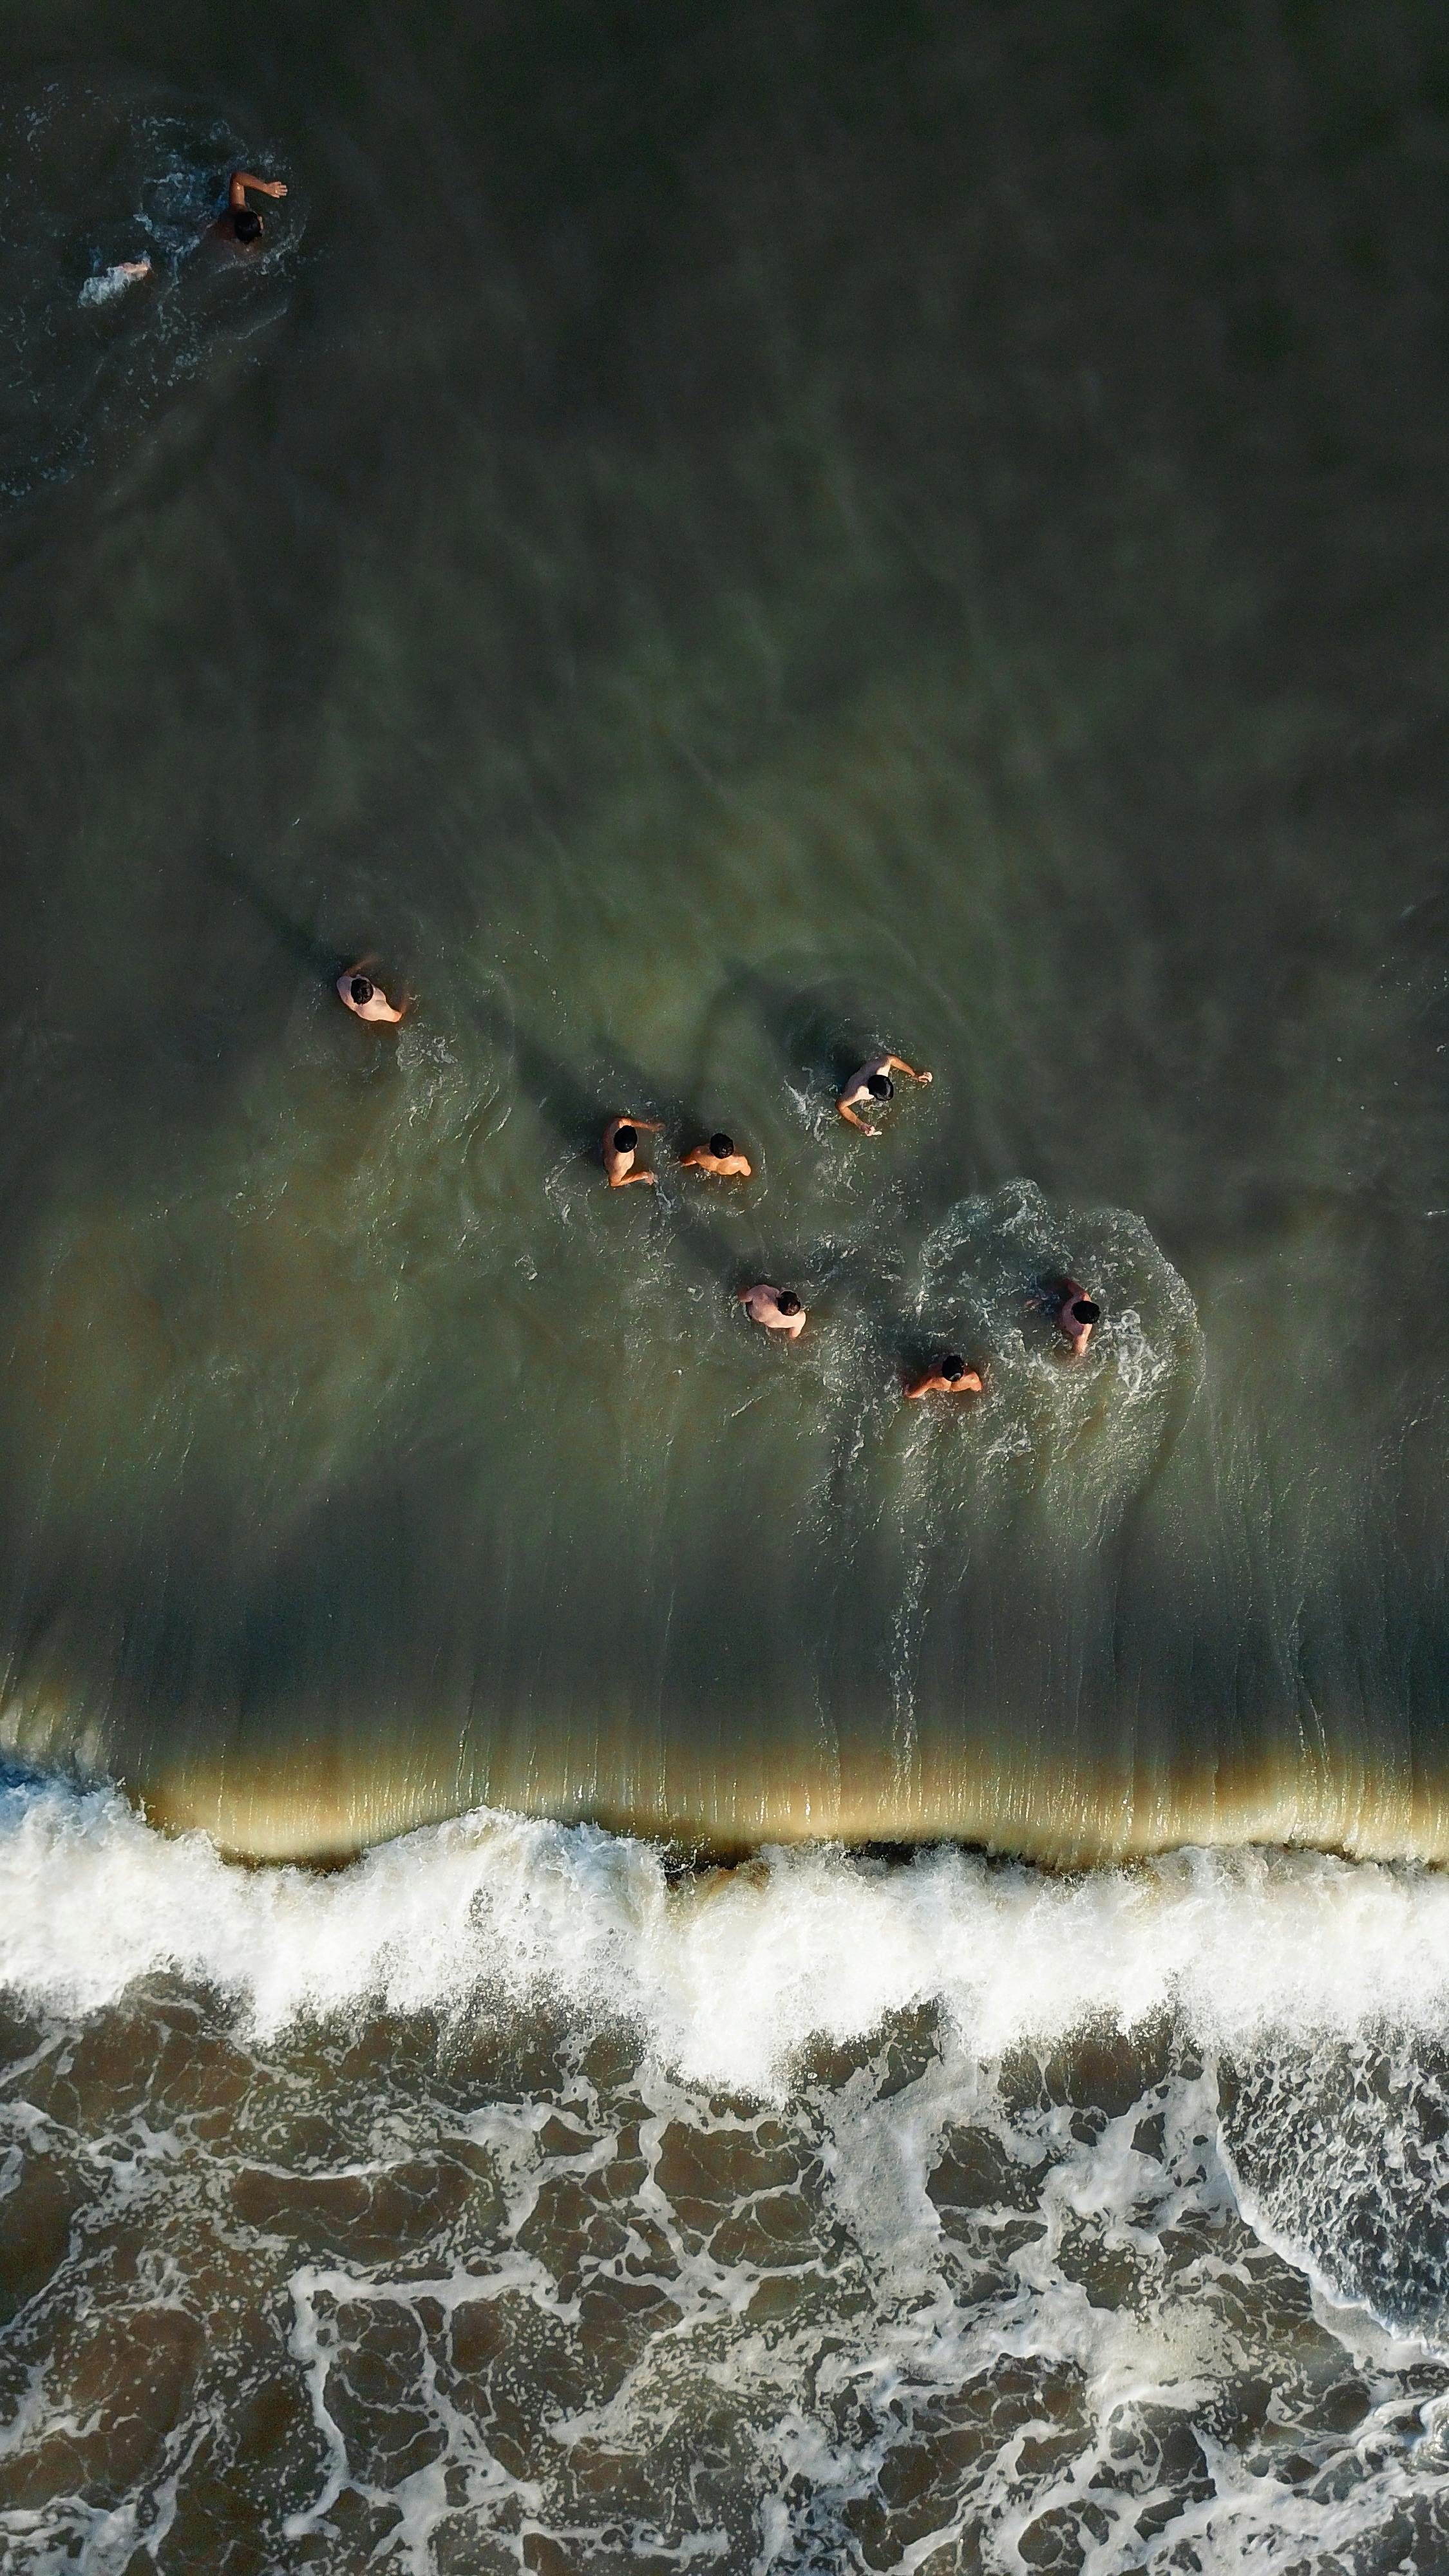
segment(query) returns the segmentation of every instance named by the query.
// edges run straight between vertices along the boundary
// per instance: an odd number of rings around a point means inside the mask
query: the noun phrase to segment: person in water
[[[662,1122],[636,1119],[622,1116],[610,1121],[605,1129],[602,1142],[602,1155],[610,1186],[616,1188],[639,1184],[657,1186],[654,1172],[633,1168],[641,1131],[656,1134],[662,1131]]]
[[[984,1379],[975,1367],[968,1367],[960,1355],[948,1352],[931,1364],[904,1388],[906,1400],[920,1399],[934,1392],[956,1395],[978,1395],[984,1393]]]
[[[914,1071],[902,1058],[886,1053],[860,1066],[847,1083],[837,1101],[838,1115],[866,1136],[876,1137],[881,1131],[856,1113],[859,1104],[884,1104],[890,1100],[894,1091],[893,1075],[900,1072],[916,1084],[929,1084],[933,1078],[929,1071]]]
[[[711,1135],[707,1144],[697,1146],[679,1160],[680,1170],[697,1169],[717,1177],[751,1178],[752,1167],[747,1156],[736,1150],[732,1139],[722,1130]]]
[[[364,969],[373,961],[368,960],[338,976],[336,987],[339,997],[350,1012],[366,1022],[398,1024],[412,1006],[411,998],[406,996],[399,1007],[393,1007],[382,990]]]
[[[235,169],[229,177],[226,208],[213,228],[218,237],[232,242],[245,252],[254,252],[264,232],[263,220],[247,202],[247,191],[251,190],[273,199],[283,199],[288,193],[285,183],[261,178],[247,171]]]
[[[737,1292],[737,1299],[751,1321],[767,1330],[783,1333],[794,1341],[806,1327],[807,1313],[794,1290],[778,1290],[771,1283],[761,1282]]]
[[[1061,1283],[1051,1299],[1055,1309],[1054,1318],[1057,1328],[1069,1345],[1073,1357],[1081,1357],[1101,1314],[1100,1304],[1088,1297],[1078,1282],[1069,1279]]]

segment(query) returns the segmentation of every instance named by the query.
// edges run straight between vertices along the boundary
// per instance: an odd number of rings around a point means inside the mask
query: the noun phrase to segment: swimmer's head
[[[733,1154],[734,1148],[732,1139],[722,1131],[712,1135],[709,1140],[709,1150],[715,1158],[723,1159]]]
[[[952,1384],[958,1381],[965,1375],[965,1364],[960,1355],[948,1353],[939,1362],[939,1375]]]
[[[884,1101],[892,1097],[894,1087],[890,1077],[878,1072],[868,1075],[866,1082],[866,1088],[874,1098]]]
[[[240,242],[248,244],[256,242],[261,236],[263,231],[262,220],[252,208],[244,206],[236,209],[233,218],[234,237]]]
[[[625,1121],[615,1128],[613,1140],[614,1150],[626,1153],[632,1151],[638,1144],[638,1129]]]
[[[1084,1297],[1076,1300],[1073,1305],[1071,1311],[1074,1320],[1080,1325],[1092,1326],[1099,1320],[1101,1311],[1099,1305],[1090,1299]]]
[[[796,1291],[784,1290],[779,1295],[776,1301],[779,1313],[791,1317],[801,1312],[801,1301]]]
[[[367,976],[358,974],[351,978],[349,988],[352,1001],[359,1006],[363,1006],[373,998],[375,988],[371,980]]]

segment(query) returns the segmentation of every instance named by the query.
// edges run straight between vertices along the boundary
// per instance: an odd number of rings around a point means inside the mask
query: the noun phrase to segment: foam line
[[[946,1848],[891,1867],[823,1848],[778,1850],[746,1869],[670,1884],[656,1850],[597,1829],[481,1812],[398,1839],[332,1876],[227,1864],[202,1835],[162,1836],[115,1793],[48,1782],[15,1784],[0,1794],[0,1979],[29,1999],[76,2012],[108,2005],[135,1979],[168,1967],[233,1995],[258,2033],[366,2004],[397,2011],[551,1999],[564,2009],[639,2026],[660,2058],[690,2078],[771,2091],[813,2033],[849,2041],[900,2008],[937,1998],[980,2053],[1060,2038],[1094,2021],[1128,2028],[1175,2008],[1204,2043],[1240,2044],[1268,2031],[1339,2036],[1384,2024],[1442,2030],[1449,2005],[1449,1880],[1419,1867],[1347,1862],[1311,1853],[1185,1851],[1130,1868],[1064,1880]]]

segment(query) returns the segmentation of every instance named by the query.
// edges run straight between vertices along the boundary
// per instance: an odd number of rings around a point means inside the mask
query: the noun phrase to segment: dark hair
[[[1101,1311],[1100,1306],[1089,1298],[1082,1297],[1075,1301],[1071,1310],[1075,1320],[1084,1325],[1093,1325],[1099,1320]]]
[[[866,1087],[875,1098],[882,1100],[889,1099],[893,1094],[893,1084],[888,1075],[878,1072],[868,1075],[866,1083]]]
[[[235,237],[242,242],[250,242],[259,238],[263,229],[262,220],[251,207],[242,206],[236,209],[233,216],[233,226]]]
[[[965,1375],[965,1363],[959,1355],[949,1352],[939,1361],[939,1375],[953,1382]]]
[[[376,987],[367,976],[358,974],[351,977],[349,986],[351,997],[354,1003],[361,1005],[367,1003],[373,996]]]
[[[779,1293],[776,1300],[778,1311],[791,1317],[801,1311],[801,1302],[797,1293],[788,1289]]]
[[[613,1150],[626,1152],[632,1150],[638,1144],[638,1130],[634,1125],[626,1121],[617,1125],[614,1132],[613,1141]]]
[[[723,1158],[732,1154],[734,1150],[732,1139],[722,1131],[712,1134],[709,1140],[709,1150],[716,1158]]]

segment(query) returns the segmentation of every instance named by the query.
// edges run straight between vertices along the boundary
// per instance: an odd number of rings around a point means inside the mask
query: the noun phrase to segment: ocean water
[[[903,1866],[798,1848],[672,1884],[656,1850],[599,1829],[480,1814],[391,1842],[337,1875],[229,1866],[203,1837],[162,1838],[113,1794],[16,1784],[0,1821],[8,2064],[3,2094],[8,2321],[1,2356],[0,2526],[10,2565],[51,2569],[752,2569],[1434,2570],[1449,2547],[1444,2237],[1449,1891],[1436,1873],[1311,1855],[1196,1852],[1067,1879],[945,1848]]]
[[[1448,2564],[1449,1782],[1446,869],[1449,35],[1428,6],[1044,7],[454,0],[412,14],[293,0],[206,22],[176,0],[18,0],[0,19],[0,893],[8,1003],[0,1069],[0,1947],[6,2015],[0,2215],[0,2567],[114,2576],[283,2570],[1180,2571],[1375,2576]],[[932,1070],[864,1140],[833,1116],[840,1075],[882,1046]],[[657,1191],[607,1191],[597,1136],[620,1111],[659,1119]],[[208,231],[237,163],[287,182],[245,263]],[[905,1406],[902,1374],[950,1342],[988,1372],[980,1404]],[[1066,1363],[1036,1300],[1068,1271],[1104,1306],[1086,1358]],[[742,1321],[733,1292],[762,1275],[799,1288],[811,1321],[786,1349]],[[398,1031],[359,1027],[332,985],[359,956],[416,1003]],[[681,1147],[724,1124],[755,1161],[744,1191],[678,1172]]]

